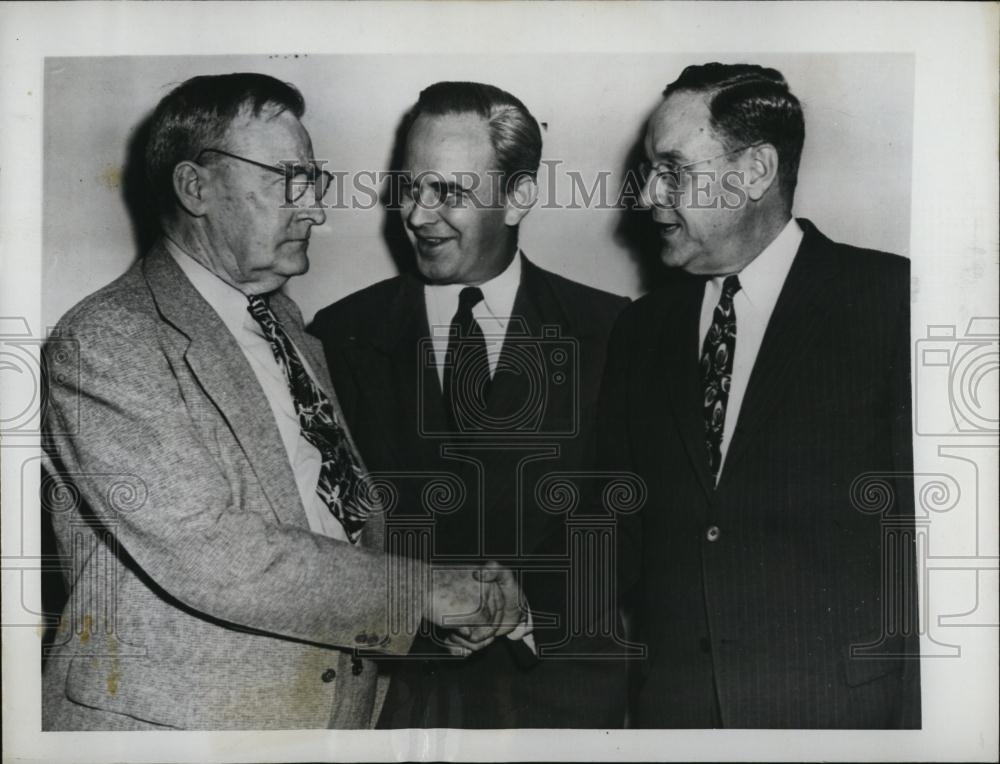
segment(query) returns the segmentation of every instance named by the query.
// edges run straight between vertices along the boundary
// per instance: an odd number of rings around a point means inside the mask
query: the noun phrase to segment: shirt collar
[[[182,271],[199,293],[217,313],[231,333],[238,341],[242,341],[247,330],[263,336],[262,332],[248,312],[249,301],[246,295],[217,276],[169,238],[165,238],[165,246]]]
[[[793,217],[770,244],[738,274],[742,293],[753,308],[766,309],[775,304],[803,238],[803,231]]]
[[[507,269],[478,287],[483,292],[483,304],[491,317],[498,321],[505,329],[508,319],[512,314],[517,292],[520,285],[522,269],[521,251],[519,248]],[[448,284],[446,285],[425,285],[426,295],[437,304],[458,304],[458,295],[468,284]],[[439,317],[450,323],[452,315]]]

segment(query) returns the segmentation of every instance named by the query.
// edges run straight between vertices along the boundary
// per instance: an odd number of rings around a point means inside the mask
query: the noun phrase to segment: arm
[[[186,402],[169,358],[160,350],[157,334],[149,319],[144,325],[133,316],[106,315],[106,311],[63,326],[60,336],[78,343],[80,356],[50,381],[47,429],[54,433],[77,432],[53,437],[62,463],[94,517],[112,530],[121,546],[152,581],[153,585],[193,610],[242,627],[301,640],[350,648],[367,647],[397,653],[406,652],[413,635],[402,625],[418,623],[421,615],[440,619],[432,604],[446,597],[451,611],[471,614],[469,621],[485,620],[478,589],[446,576],[428,596],[422,584],[431,577],[416,564],[311,533],[307,529],[280,523],[263,507],[253,510],[239,488],[238,475],[219,448],[201,436],[194,416],[217,416],[201,398]],[[121,475],[129,475],[144,491],[142,505],[130,512],[118,511],[109,498]],[[70,420],[79,408],[79,425]]]

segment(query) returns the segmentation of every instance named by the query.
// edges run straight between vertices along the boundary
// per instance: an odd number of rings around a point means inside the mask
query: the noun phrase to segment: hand
[[[461,638],[453,642],[458,647],[470,650],[481,649],[490,643],[497,632],[497,625],[503,617],[504,602],[502,592],[489,582],[482,582],[468,569],[437,568],[431,570],[431,592],[425,603],[424,619],[441,627],[455,630],[451,636]]]
[[[457,631],[450,632],[444,640],[444,644],[449,653],[457,657],[466,657],[492,643],[497,636],[506,636],[511,639],[522,640],[531,633],[532,627],[523,595],[512,573],[495,562],[491,561],[472,574],[476,580],[489,585],[485,592],[487,601],[485,611],[493,613],[492,625],[495,630],[494,635],[480,641],[469,640]]]
[[[498,618],[493,622],[496,627],[496,636],[504,636],[516,631],[517,636],[512,638],[521,639],[531,632],[532,628],[528,623],[526,599],[512,572],[493,561],[489,561],[472,575],[481,581],[493,583],[496,588],[494,595],[499,602]]]

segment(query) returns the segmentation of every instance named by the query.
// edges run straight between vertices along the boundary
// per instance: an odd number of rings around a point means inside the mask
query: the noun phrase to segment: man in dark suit
[[[46,487],[60,549],[72,565],[67,575],[70,592],[43,678],[43,729],[56,730],[367,728],[376,722],[388,679],[371,659],[373,653],[407,653],[421,617],[455,628],[471,652],[515,628],[519,594],[511,576],[492,569],[478,580],[467,570],[434,571],[385,554],[383,516],[332,390],[320,344],[305,333],[297,306],[279,290],[289,278],[307,271],[310,230],[326,220],[319,205],[330,180],[315,164],[309,135],[300,121],[306,105],[296,88],[264,74],[240,73],[191,78],[165,96],[152,116],[145,166],[158,203],[164,237],[120,278],[86,298],[61,319],[46,350],[50,379],[46,412]]]
[[[570,541],[592,531],[558,500],[583,489],[581,471],[591,462],[592,424],[609,330],[627,300],[562,278],[535,265],[518,249],[518,225],[535,202],[542,141],[538,123],[517,98],[493,86],[445,81],[426,88],[406,120],[401,212],[415,253],[418,275],[401,275],[355,293],[319,313],[312,331],[323,340],[346,417],[374,475],[390,498],[388,541],[435,560],[462,560],[475,564],[489,556],[520,572],[535,630],[533,643],[500,639],[463,664],[448,660],[448,654],[462,651],[462,643],[427,632],[397,669],[380,727],[621,727],[624,717],[625,672],[613,601],[587,607],[596,588],[579,582],[603,564],[572,552],[588,546]]]
[[[757,66],[711,64],[687,67],[648,122],[643,195],[659,231],[662,261],[678,273],[664,288],[636,302],[622,314],[612,335],[597,428],[603,467],[636,471],[647,482],[648,500],[640,513],[620,520],[622,582],[638,586],[640,640],[649,647],[632,718],[642,727],[843,728],[902,728],[920,726],[912,520],[908,260],[832,242],[807,220],[791,218],[792,203],[804,133],[802,110],[779,72]],[[885,504],[872,513],[866,490],[884,489]]]

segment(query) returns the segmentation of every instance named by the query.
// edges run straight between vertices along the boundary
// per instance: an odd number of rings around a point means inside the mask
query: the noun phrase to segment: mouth
[[[441,248],[448,242],[452,240],[452,237],[435,237],[420,235],[416,235],[416,243],[418,248],[422,254],[433,254]]]

